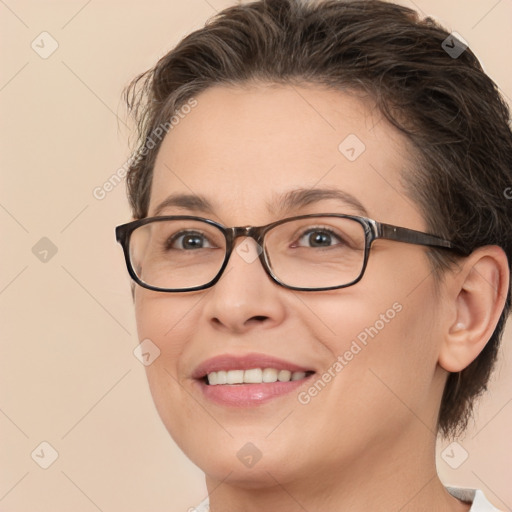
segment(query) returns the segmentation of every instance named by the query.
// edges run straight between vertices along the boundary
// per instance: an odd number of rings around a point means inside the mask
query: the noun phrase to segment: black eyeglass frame
[[[265,271],[274,282],[288,289],[300,291],[325,291],[344,288],[354,285],[362,279],[367,266],[371,245],[376,239],[383,239],[424,246],[452,250],[465,257],[470,253],[452,242],[430,234],[411,229],[379,222],[365,217],[342,214],[318,214],[314,213],[287,218],[262,226],[227,227],[210,219],[189,215],[148,217],[115,227],[116,239],[122,246],[128,271],[132,279],[139,285],[149,290],[173,293],[204,290],[211,287],[217,283],[222,275],[228,263],[233,250],[236,239],[240,237],[252,237],[262,249],[259,259]],[[363,264],[359,276],[347,284],[329,287],[312,288],[294,287],[281,282],[273,272],[268,260],[264,243],[264,237],[270,230],[284,223],[301,219],[331,217],[351,219],[362,225],[365,233],[365,247]],[[129,252],[130,237],[134,230],[149,223],[167,221],[169,220],[192,220],[204,222],[219,229],[224,235],[226,242],[226,251],[224,260],[220,269],[215,277],[204,285],[188,288],[171,289],[155,287],[141,280],[136,274],[133,268]]]

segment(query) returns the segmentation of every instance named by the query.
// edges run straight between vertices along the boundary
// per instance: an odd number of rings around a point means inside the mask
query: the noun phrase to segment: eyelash
[[[337,240],[341,243],[345,243],[347,242],[336,233],[332,230],[324,226],[315,226],[313,227],[308,227],[305,231],[301,231],[301,232],[294,235],[293,238],[299,240],[311,234],[316,232],[320,232],[324,233]],[[203,238],[203,240],[209,240],[207,236],[203,233],[196,231],[183,231],[177,233],[173,235],[167,240],[166,245],[166,250],[174,249],[173,245],[180,239],[187,236],[198,236]],[[300,246],[295,241],[292,247],[296,247]],[[184,250],[183,248],[178,250]]]
[[[344,240],[336,233],[332,230],[326,227],[322,226],[317,226],[313,227],[309,227],[306,231],[302,232],[298,238],[299,240],[312,233],[319,232],[325,233],[341,242],[341,243],[345,243],[345,240]],[[295,235],[294,238],[296,238]]]

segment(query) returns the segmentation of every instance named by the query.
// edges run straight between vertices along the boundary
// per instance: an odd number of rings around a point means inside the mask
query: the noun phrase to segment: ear
[[[449,273],[445,276],[448,296],[451,306],[446,310],[450,312],[446,320],[444,332],[444,338],[440,350],[438,361],[441,367],[450,372],[459,372],[468,366],[480,353],[485,346],[494,331],[503,310],[509,290],[509,268],[505,252],[499,246],[485,246],[477,249],[461,262],[457,273]]]

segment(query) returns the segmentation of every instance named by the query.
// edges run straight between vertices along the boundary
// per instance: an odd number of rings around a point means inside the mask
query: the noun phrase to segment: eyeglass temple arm
[[[419,245],[451,249],[466,255],[470,253],[455,244],[449,241],[433,235],[410,229],[377,222],[375,225],[377,234],[376,238],[381,238]]]

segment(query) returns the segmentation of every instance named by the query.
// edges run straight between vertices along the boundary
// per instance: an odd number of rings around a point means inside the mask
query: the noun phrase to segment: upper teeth
[[[208,373],[207,377],[209,385],[228,384],[259,383],[270,383],[278,381],[283,382],[293,381],[302,379],[306,376],[306,372],[292,372],[288,370],[279,370],[272,368],[255,368],[247,370],[238,370],[220,371]]]

